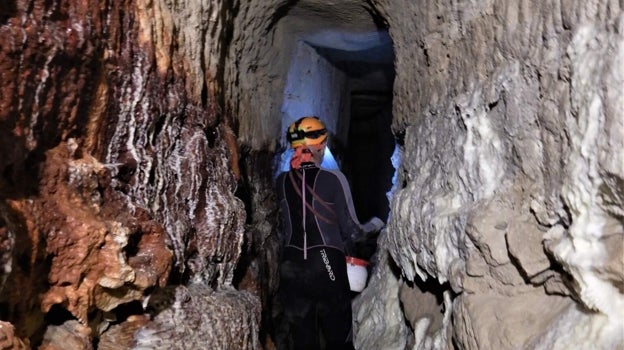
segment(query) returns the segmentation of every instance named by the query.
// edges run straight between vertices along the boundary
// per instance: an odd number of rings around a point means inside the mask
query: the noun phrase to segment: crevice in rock
[[[14,15],[17,10],[16,1],[17,0],[8,0],[1,3],[0,4],[0,25],[5,24],[8,19]]]

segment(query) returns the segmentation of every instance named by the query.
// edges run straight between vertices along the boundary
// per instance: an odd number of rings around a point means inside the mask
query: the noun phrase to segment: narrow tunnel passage
[[[538,333],[548,339],[558,327],[549,321],[527,322],[526,329],[517,329],[517,320],[542,320],[540,306],[553,306],[547,314],[563,319],[570,301],[560,295],[570,295],[557,267],[550,266],[552,257],[542,243],[545,218],[554,226],[558,216],[549,212],[558,200],[543,199],[558,191],[542,188],[528,194],[536,181],[565,181],[532,163],[542,153],[561,160],[557,143],[534,136],[543,133],[537,111],[544,107],[547,121],[565,124],[563,119],[557,119],[554,108],[534,105],[558,78],[541,80],[551,72],[570,72],[566,63],[550,65],[528,60],[517,43],[521,42],[541,53],[545,33],[537,33],[538,42],[531,45],[523,28],[551,28],[547,38],[567,46],[568,39],[549,35],[562,30],[542,21],[540,13],[522,13],[524,23],[516,28],[506,27],[505,19],[517,24],[518,13],[510,7],[483,3],[467,3],[356,1],[331,2],[305,0],[288,2],[270,24],[275,26],[277,51],[290,58],[282,75],[286,84],[278,93],[280,146],[286,148],[283,132],[291,122],[305,115],[321,116],[333,136],[328,146],[335,159],[327,167],[338,167],[349,177],[360,221],[374,215],[386,219],[388,212],[387,192],[391,189],[397,150],[390,123],[401,126],[402,147],[410,153],[401,170],[404,176],[401,202],[395,206],[391,238],[381,255],[380,271],[359,300],[360,333],[356,335],[361,349],[406,348],[446,349],[451,348],[526,348]],[[397,44],[394,50],[384,20],[358,6],[379,4],[392,22],[393,38]],[[492,339],[488,330],[500,327],[515,337]],[[550,45],[538,61],[563,55]],[[561,90],[567,100],[568,83],[562,83]],[[404,113],[393,116],[393,102]],[[525,141],[544,146],[527,147]],[[526,268],[536,275],[527,278]],[[513,315],[519,309],[523,315]]]
[[[349,183],[357,217],[360,223],[364,223],[375,217],[387,222],[389,213],[389,198],[398,164],[391,159],[399,152],[391,129],[392,117],[392,94],[395,70],[393,44],[386,28],[363,7],[359,8],[359,18],[344,23],[335,17],[327,17],[328,11],[318,18],[310,11],[297,8],[303,5],[299,3],[277,23],[279,31],[293,35],[290,39],[294,42],[285,80],[283,99],[280,106],[282,135],[289,125],[303,116],[318,116],[329,131],[329,139],[322,167],[341,170]],[[376,236],[362,239],[349,254],[367,260],[372,258],[376,250]],[[288,171],[293,151],[283,135],[281,139],[284,152],[279,155],[281,162],[277,173]],[[281,264],[281,286],[289,286],[283,275],[287,265]],[[332,320],[322,322],[338,322],[340,316],[335,315]],[[315,11],[322,12],[321,7],[317,4]],[[344,10],[332,8],[339,13]],[[276,341],[282,336],[277,334]],[[286,315],[292,311],[286,310]]]
[[[624,276],[622,210],[624,194],[622,99],[624,49],[622,1],[563,1],[312,0],[186,1],[9,0],[0,3],[0,151],[0,247],[0,337],[15,348],[62,349],[276,349],[268,338],[279,255],[274,184],[277,157],[287,148],[283,129],[302,115],[320,115],[330,132],[327,167],[340,168],[349,178],[360,222],[373,215],[388,219],[386,230],[364,256],[374,252],[368,286],[353,300],[353,344],[357,350],[402,349],[621,349],[624,339]]]

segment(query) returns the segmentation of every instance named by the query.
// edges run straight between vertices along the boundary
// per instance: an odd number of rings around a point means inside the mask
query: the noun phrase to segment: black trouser
[[[277,296],[283,310],[283,321],[287,328],[283,330],[289,335],[289,345],[278,344],[280,350],[294,349],[301,350],[317,350],[321,349],[332,350],[350,349],[349,337],[352,325],[351,296],[348,282],[344,253],[334,248],[323,247],[308,250],[306,259],[304,259],[302,251],[286,247],[280,268],[280,288]]]

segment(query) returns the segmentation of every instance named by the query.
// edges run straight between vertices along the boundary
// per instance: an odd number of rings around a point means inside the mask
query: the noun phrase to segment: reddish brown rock
[[[227,46],[223,28],[232,20],[229,7],[212,0],[210,5],[145,1],[11,0],[0,5],[0,73],[3,85],[0,91],[0,239],[4,269],[0,277],[8,279],[0,295],[4,311],[0,316],[15,325],[15,334],[52,349],[61,348],[64,334],[78,343],[93,344],[96,337],[106,339],[107,324],[121,325],[144,314],[139,302],[155,288],[169,284],[202,283],[213,289],[230,288],[241,251],[245,220],[242,202],[234,196],[239,176],[236,134],[219,113],[220,79],[216,66]],[[240,305],[242,314],[251,313],[249,320],[255,327],[258,310],[255,298],[233,291],[227,295],[233,305]],[[209,331],[215,336],[238,330],[239,322],[216,314],[223,322]],[[106,321],[102,314],[115,316]]]
[[[29,342],[28,340],[24,341],[15,335],[15,330],[12,324],[5,322],[0,321],[0,349],[5,350],[23,350],[30,349]]]
[[[46,161],[43,168],[40,197],[23,201],[10,201],[11,207],[18,217],[33,218],[26,221],[27,232],[31,233],[29,245],[39,248],[31,252],[28,266],[45,266],[47,270],[47,282],[44,274],[28,274],[30,284],[41,286],[30,294],[17,290],[9,291],[9,300],[19,306],[14,310],[18,325],[26,321],[20,318],[37,311],[30,309],[41,295],[41,310],[47,313],[53,305],[60,305],[85,325],[88,321],[88,313],[95,308],[104,311],[110,311],[120,304],[141,299],[146,288],[165,285],[171,266],[171,253],[166,246],[163,228],[152,221],[146,213],[128,206],[120,195],[101,185],[100,177],[106,178],[106,169],[91,157],[75,159],[72,151],[76,145],[69,141],[46,153]],[[27,271],[16,270],[13,278],[20,280],[19,275]]]

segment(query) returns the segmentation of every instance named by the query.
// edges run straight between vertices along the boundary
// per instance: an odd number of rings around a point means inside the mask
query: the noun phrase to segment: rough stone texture
[[[245,238],[241,259],[235,273],[234,284],[238,289],[249,291],[260,297],[262,308],[262,327],[261,340],[266,350],[274,349],[271,333],[274,313],[272,306],[272,299],[279,285],[278,270],[280,242],[275,226],[278,210],[275,191],[272,185],[273,174],[272,169],[274,155],[270,152],[246,152],[241,158],[241,174],[246,185],[239,188],[238,195],[246,202],[247,220]]]
[[[513,2],[494,0],[473,2],[372,0],[365,3],[313,0],[296,2],[253,2],[242,5],[235,26],[226,79],[233,110],[256,116],[241,121],[240,141],[252,148],[275,149],[274,140],[280,140],[279,111],[294,40],[308,40],[327,29],[341,32],[361,30],[372,14],[382,17],[394,42],[396,77],[394,88],[393,129],[404,143],[398,191],[393,199],[390,223],[379,246],[388,252],[380,252],[368,289],[357,299],[355,343],[360,349],[398,348],[443,349],[448,347],[490,349],[591,347],[606,349],[622,347],[623,310],[622,180],[624,175],[622,99],[622,28],[623,18],[621,1],[547,1],[524,0]],[[431,317],[431,306],[421,307],[433,295],[442,302],[443,316]],[[515,334],[497,339],[482,336],[494,326]],[[507,307],[493,320],[488,302]],[[412,282],[419,290],[423,282],[432,289],[409,292],[404,285]],[[369,9],[368,19],[344,12],[360,13],[363,8]],[[404,339],[406,318],[414,335]],[[555,300],[558,307],[544,308]],[[539,319],[531,315],[538,311],[543,313]],[[528,307],[527,314],[516,311]]]
[[[228,104],[235,115],[250,116],[246,118],[240,118],[239,141],[253,150],[265,149],[276,150],[283,146],[283,132],[288,123],[282,123],[281,114],[288,111],[282,110],[282,104],[288,96],[284,96],[289,70],[296,59],[298,45],[302,42],[332,47],[337,47],[357,44],[351,36],[342,37],[336,29],[344,31],[348,34],[366,34],[377,29],[376,25],[367,10],[371,7],[365,2],[358,0],[329,1],[303,0],[299,1],[253,1],[241,3],[233,27],[233,40],[225,65],[225,90]],[[336,85],[322,87],[323,91],[337,89]],[[314,112],[322,112],[327,106],[319,105]],[[322,96],[322,92],[312,88],[311,92]],[[333,84],[339,84],[340,76],[334,78]],[[309,68],[313,71],[319,68],[313,63]],[[324,60],[320,60],[319,65],[327,64]],[[339,121],[332,121],[333,125]]]
[[[400,283],[393,263],[386,249],[386,235],[380,237],[378,248],[379,252],[372,262],[376,267],[375,272],[369,280],[368,284],[380,288],[365,288],[353,302],[354,318],[354,344],[357,349],[364,348],[373,348],[393,350],[405,349],[409,341],[409,330],[405,322],[399,298]]]
[[[0,259],[0,292],[3,290],[6,280],[12,270],[12,261],[13,251],[15,244],[15,238],[13,232],[6,227],[6,223],[4,219],[0,218],[0,250],[1,254]]]
[[[545,327],[553,324],[562,312],[571,307],[574,302],[568,298],[544,295],[539,289],[535,291],[510,297],[502,296],[497,293],[464,293],[455,300],[453,313],[454,321],[453,330],[455,338],[461,344],[467,344],[466,348],[505,349],[530,349],[534,347],[529,345],[534,337],[541,335]]]
[[[339,115],[349,115],[348,110],[348,91],[346,87],[346,81],[345,74],[336,68],[328,61],[317,53],[314,48],[303,42],[299,42],[293,52],[292,62],[287,75],[287,79],[284,89],[284,101],[280,109],[280,119],[284,128],[303,116],[315,115],[323,118],[324,123],[330,135],[336,135]],[[282,132],[281,138],[285,139],[285,133]]]
[[[147,214],[139,209],[125,207],[126,200],[110,189],[107,183],[98,180],[111,177],[106,168],[92,158],[74,159],[77,144],[71,138],[68,143],[63,143],[46,153],[46,161],[42,167],[39,197],[26,202],[8,201],[11,210],[28,219],[26,228],[16,232],[20,237],[32,234],[30,238],[35,248],[24,265],[19,265],[14,275],[13,286],[23,285],[27,282],[34,286],[40,285],[41,276],[33,275],[29,270],[41,272],[37,265],[44,265],[43,271],[47,271],[47,285],[29,289],[26,293],[20,288],[5,290],[10,302],[18,305],[10,312],[22,322],[29,322],[20,318],[37,311],[30,309],[40,298],[41,308],[46,313],[53,305],[60,304],[85,325],[88,321],[88,312],[95,308],[108,312],[120,304],[141,299],[145,289],[159,285],[164,286],[171,267],[171,254],[165,245],[164,232],[160,226],[151,221]]]
[[[7,322],[2,321],[0,324],[0,348],[4,349],[25,350],[30,348],[28,339],[25,341],[16,336],[14,326]]]
[[[257,297],[250,293],[233,290],[223,289],[216,291],[204,285],[196,284],[191,284],[187,287],[183,286],[170,287],[156,291],[150,298],[147,308],[155,313],[154,322],[135,333],[134,341],[130,349],[140,350],[173,348],[178,349],[201,349],[205,348],[224,349],[261,349],[258,337],[260,320],[258,319],[260,312]],[[198,332],[197,329],[216,329],[220,332]]]
[[[214,290],[211,303],[191,304],[220,322],[209,322],[188,329],[184,335],[193,338],[193,333],[231,340],[230,334],[250,331],[248,340],[232,343],[232,349],[256,349],[260,310],[258,299],[248,293],[232,290],[232,282],[243,244],[245,215],[242,202],[234,196],[239,175],[234,118],[220,107],[225,53],[229,44],[236,3],[219,1],[72,1],[68,0],[34,1],[10,0],[0,4],[0,72],[3,83],[0,93],[0,229],[3,263],[2,318],[15,325],[15,334],[47,349],[91,348],[98,337],[106,344],[127,343],[128,334],[141,327],[159,328],[157,319],[136,323],[145,314],[139,304],[156,286],[198,284],[203,292]],[[223,307],[221,301],[247,316],[246,323],[230,317],[231,310]],[[179,333],[168,333],[166,341],[175,341]]]
[[[113,350],[130,349],[134,342],[135,333],[140,329],[152,323],[150,315],[145,314],[143,315],[133,315],[129,317],[124,321],[118,324],[113,325],[104,332],[102,334],[97,345],[97,350]]]
[[[406,185],[393,198],[388,248],[406,280],[435,280],[453,292],[450,302],[454,320],[414,349],[447,349],[447,327],[453,327],[454,346],[466,349],[570,348],[621,349],[624,325],[623,265],[622,184],[624,177],[622,95],[624,71],[620,63],[624,49],[622,4],[616,1],[538,1],[422,2],[372,1],[387,20],[395,46],[397,78],[395,82],[394,130],[406,132],[401,179]],[[383,333],[385,324],[359,330],[363,333]],[[412,318],[415,312],[426,318],[426,307],[404,312]],[[370,288],[380,291],[386,287],[373,278]],[[491,334],[493,326],[503,333]],[[361,349],[375,349],[363,343]]]
[[[83,349],[87,350],[91,350],[94,348],[91,341],[89,328],[79,322],[74,320],[70,320],[60,325],[50,325],[47,329],[42,342],[38,349],[43,350]]]

